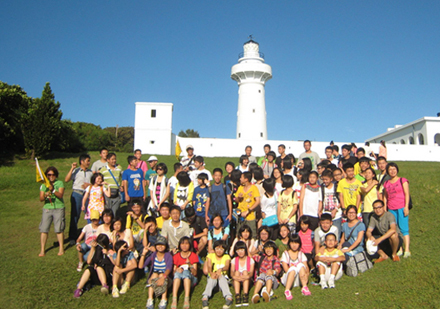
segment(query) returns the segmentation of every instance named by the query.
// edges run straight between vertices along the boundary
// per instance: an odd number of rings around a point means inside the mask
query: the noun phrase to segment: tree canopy
[[[188,129],[185,131],[181,130],[178,134],[179,137],[187,137],[198,138],[200,137],[199,132],[192,129]]]

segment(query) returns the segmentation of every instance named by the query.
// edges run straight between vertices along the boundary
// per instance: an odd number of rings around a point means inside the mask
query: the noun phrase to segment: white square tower
[[[143,153],[163,155],[171,155],[174,151],[171,146],[173,138],[172,129],[172,121],[173,103],[145,102],[136,102],[135,117],[134,144],[134,149],[141,149]]]

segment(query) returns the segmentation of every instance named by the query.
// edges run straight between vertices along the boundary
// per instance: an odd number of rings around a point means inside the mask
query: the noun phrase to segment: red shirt
[[[180,253],[180,252],[173,256],[173,262],[175,266],[180,267],[181,265],[188,264],[187,259],[182,257]],[[198,263],[199,260],[197,254],[193,252],[191,252],[191,253],[188,259],[189,259],[189,264],[193,264]]]

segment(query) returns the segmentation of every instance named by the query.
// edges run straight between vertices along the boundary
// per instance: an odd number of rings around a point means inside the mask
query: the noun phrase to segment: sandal
[[[173,297],[171,307],[171,309],[177,309],[177,297]]]
[[[189,297],[185,297],[184,300],[184,302],[183,309],[189,309],[190,307],[190,299]]]

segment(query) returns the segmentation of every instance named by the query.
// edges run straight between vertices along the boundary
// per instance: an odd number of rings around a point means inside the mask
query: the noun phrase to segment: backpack
[[[239,259],[238,255],[235,259],[235,271],[238,271],[239,269]],[[250,271],[250,258],[251,257],[247,256],[246,263],[246,270],[249,271]]]
[[[355,277],[360,273],[362,273],[373,267],[373,266],[372,262],[368,259],[366,254],[365,251],[363,251],[349,258],[346,264],[346,273],[348,276]]]

